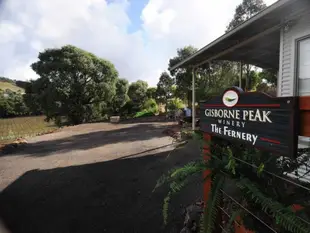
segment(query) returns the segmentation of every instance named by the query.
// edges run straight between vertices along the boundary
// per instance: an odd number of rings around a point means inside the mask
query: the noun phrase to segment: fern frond
[[[166,225],[168,221],[168,217],[169,205],[171,197],[171,194],[170,191],[164,199],[163,207],[162,211],[163,217],[164,225]]]
[[[228,232],[228,231],[231,226],[233,222],[235,222],[237,217],[240,216],[240,215],[242,211],[241,209],[238,209],[234,211],[231,215],[229,220],[224,229],[225,229],[226,232]]]
[[[199,233],[205,233],[205,229],[206,230],[204,226],[204,214],[202,214],[200,218],[199,225]]]
[[[256,187],[253,182],[252,182],[246,178],[244,178],[237,182],[237,186],[249,197],[256,203],[261,205],[263,211],[267,214],[271,214],[276,220],[276,224],[291,232],[296,233],[310,233],[310,226],[307,224],[294,213],[290,207],[287,207],[267,196]]]
[[[236,161],[233,156],[233,154],[230,148],[227,149],[228,160],[228,164],[226,165],[226,169],[230,171],[235,175],[236,173]]]
[[[185,187],[188,182],[189,177],[193,176],[195,174],[199,173],[199,174],[204,170],[205,166],[205,164],[201,161],[197,161],[195,162],[191,162],[187,164],[180,168],[174,169],[169,171],[167,175],[164,175],[158,180],[154,190],[162,185],[166,183],[170,184],[169,189],[170,187],[170,190],[164,200],[163,209],[163,213],[164,223],[167,224],[169,207],[170,200],[172,196],[173,195],[179,192]]]
[[[212,182],[212,188],[208,198],[207,205],[204,213],[205,217],[204,228],[206,229],[205,233],[211,233],[214,229],[216,219],[218,211],[218,206],[220,205],[221,195],[221,191],[220,191],[224,184],[225,177],[223,175],[217,174],[216,174]]]
[[[155,192],[156,189],[160,187],[166,183],[168,183],[171,178],[171,174],[175,172],[178,169],[176,168],[170,170],[166,173],[168,174],[163,174],[157,181],[155,186],[152,192]]]
[[[187,164],[182,167],[177,169],[173,172],[171,174],[171,178],[176,179],[183,179],[187,177],[202,171],[204,168],[205,170],[205,164],[201,161],[194,161],[196,162],[191,162]]]

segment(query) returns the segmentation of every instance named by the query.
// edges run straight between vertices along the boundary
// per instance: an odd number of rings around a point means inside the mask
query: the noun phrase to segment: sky
[[[30,65],[37,60],[38,53],[47,48],[56,48],[68,44],[74,45],[112,62],[118,71],[121,78],[125,78],[132,82],[140,79],[148,82],[150,86],[156,86],[161,72],[166,71],[169,59],[176,56],[176,49],[189,45],[199,48],[204,46],[223,34],[228,24],[233,17],[235,8],[243,0],[116,0],[4,0],[0,0],[0,75],[19,80],[27,80],[39,78],[31,69]],[[268,6],[277,0],[264,0]]]

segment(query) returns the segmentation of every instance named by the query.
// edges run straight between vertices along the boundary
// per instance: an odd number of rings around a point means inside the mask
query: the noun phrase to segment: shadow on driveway
[[[152,193],[157,180],[161,175],[177,165],[182,165],[200,156],[198,152],[194,154],[193,148],[181,148],[176,150],[167,158],[169,151],[153,153],[142,157],[124,158],[99,163],[46,170],[33,170],[25,173],[0,193],[0,216],[8,227],[11,233],[67,233],[71,232],[78,233],[101,233],[105,232],[114,233],[138,233],[179,232],[183,221],[180,204],[187,205],[193,203],[196,199],[201,197],[202,186],[194,181],[172,200],[171,208],[173,212],[170,224],[163,229],[162,216],[162,208],[163,200],[167,192],[167,187],[163,187]]]
[[[149,139],[164,137],[163,131],[167,128],[167,125],[162,125],[154,123],[146,123],[144,124],[133,124],[132,126],[128,126],[112,130],[106,130],[91,132],[80,134],[58,139],[54,139],[46,141],[41,141],[25,145],[15,151],[11,153],[2,153],[2,155],[0,151],[0,156],[4,156],[11,155],[11,156],[22,155],[41,157],[51,155],[49,154],[64,153],[77,150],[88,150],[94,148],[100,147],[111,144],[124,143],[129,142],[151,140]]]

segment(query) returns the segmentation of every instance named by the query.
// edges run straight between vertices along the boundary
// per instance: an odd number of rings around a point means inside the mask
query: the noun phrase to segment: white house
[[[310,0],[279,0],[237,27],[217,39],[204,47],[194,54],[171,68],[171,70],[182,67],[192,67],[193,69],[213,60],[221,60],[240,61],[246,64],[251,64],[263,68],[270,68],[278,70],[277,96],[310,96]],[[299,137],[299,148],[310,147],[310,138],[306,137]],[[193,102],[195,98],[195,92],[193,92]],[[195,76],[193,71],[193,81],[195,81]],[[196,119],[193,119],[193,128],[195,127],[194,123]],[[195,115],[193,108],[193,116]]]
[[[262,68],[272,68],[278,70],[278,75],[277,96],[299,96],[310,95],[310,0],[279,0],[237,27],[217,39],[204,47],[194,54],[173,67],[171,69],[190,66],[194,68],[213,60],[219,60],[242,61],[245,63],[255,65]],[[300,146],[310,146],[310,141],[306,138],[301,138],[300,142]]]

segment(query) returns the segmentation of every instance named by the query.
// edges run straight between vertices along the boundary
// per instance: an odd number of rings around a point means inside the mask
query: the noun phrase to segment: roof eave
[[[291,2],[291,0],[279,0],[273,4],[263,10],[259,13],[252,17],[235,28],[224,34],[223,35],[201,49],[192,55],[170,68],[169,67],[169,71],[172,71],[176,69],[180,68],[184,66],[188,66],[187,64],[191,63],[191,61],[194,58],[208,49],[239,31],[268,14],[289,2]],[[195,67],[195,65],[191,64],[191,66]]]

